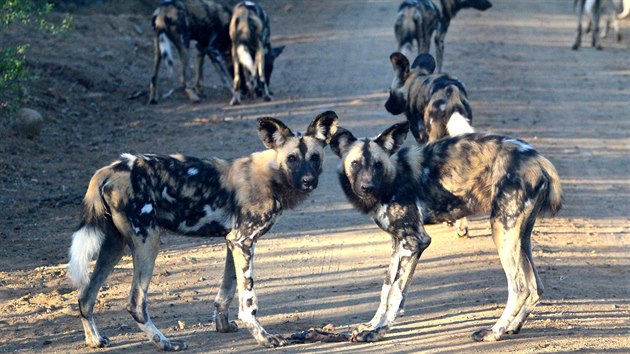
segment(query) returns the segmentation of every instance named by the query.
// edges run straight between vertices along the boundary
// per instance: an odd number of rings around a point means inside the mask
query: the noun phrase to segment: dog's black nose
[[[306,189],[312,189],[316,186],[316,182],[314,177],[310,176],[306,176],[302,178],[302,187]]]
[[[374,191],[374,186],[371,184],[362,184],[361,187],[362,192],[365,193],[370,193]]]

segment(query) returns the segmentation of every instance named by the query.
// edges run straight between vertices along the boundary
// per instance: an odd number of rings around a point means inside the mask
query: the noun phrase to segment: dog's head
[[[390,86],[389,95],[385,105],[387,111],[395,115],[405,112],[407,104],[408,91],[409,87],[406,83],[408,79],[412,79],[411,76],[424,76],[433,74],[436,66],[434,58],[429,54],[425,53],[417,56],[410,68],[409,61],[405,55],[399,52],[396,52],[390,55],[390,59],[395,75]]]
[[[304,134],[292,132],[285,124],[275,118],[267,117],[258,119],[258,129],[259,135],[265,147],[276,151],[276,163],[280,172],[288,185],[300,192],[306,193],[315,189],[318,184],[318,178],[322,171],[322,165],[324,153],[324,148],[330,141],[337,129],[337,122],[338,118],[335,112],[327,111],[317,116],[310,124]]]
[[[472,8],[477,10],[484,11],[492,7],[492,3],[490,1],[486,0],[462,0],[461,3],[462,8]]]
[[[356,139],[347,129],[339,128],[330,143],[332,151],[341,158],[338,172],[342,188],[354,205],[365,212],[369,211],[389,194],[391,185],[396,175],[396,168],[390,157],[399,150],[405,139],[409,130],[408,122],[394,124],[375,138]]]

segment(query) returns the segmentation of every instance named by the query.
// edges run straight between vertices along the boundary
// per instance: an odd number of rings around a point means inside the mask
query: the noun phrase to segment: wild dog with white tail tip
[[[423,225],[456,219],[464,216],[490,212],[492,233],[508,282],[508,301],[503,313],[492,328],[477,331],[472,335],[475,341],[496,341],[508,333],[518,333],[543,292],[543,286],[532,259],[530,237],[537,217],[544,213],[555,215],[562,206],[562,194],[559,177],[553,165],[526,142],[509,137],[473,133],[435,141],[423,146],[416,145],[400,149],[410,128],[407,122],[393,125],[375,138],[355,138],[351,132],[339,127],[330,144],[332,151],[341,158],[338,173],[341,186],[348,199],[359,212],[369,215],[378,226],[393,238],[393,251],[391,262],[382,289],[378,310],[370,322],[355,327],[350,340],[361,342],[379,341],[391,328],[405,300],[419,257],[432,242]]]
[[[171,43],[176,47],[181,60],[181,79],[185,92],[191,102],[199,102],[203,92],[201,86],[204,59],[207,54],[226,87],[231,91],[231,42],[229,36],[229,22],[231,18],[231,10],[223,5],[209,0],[164,0],[155,11],[152,17],[152,24],[155,33],[154,42],[154,60],[153,73],[151,78],[149,104],[156,104],[158,100],[157,83],[160,64],[164,59],[170,73],[173,66],[173,58]],[[196,41],[197,54],[196,59],[196,72],[194,90],[190,87],[189,62],[189,48],[191,39]]]
[[[174,351],[186,349],[187,345],[184,341],[167,339],[153,324],[148,313],[147,293],[160,243],[160,229],[166,229],[183,234],[213,237],[226,237],[227,254],[223,279],[214,303],[217,332],[231,332],[237,329],[236,324],[228,319],[228,309],[238,287],[239,305],[238,318],[243,321],[259,344],[269,347],[281,346],[286,343],[282,337],[268,333],[257,320],[258,305],[254,289],[253,260],[255,242],[269,230],[282,212],[293,208],[308,197],[317,186],[322,167],[324,148],[329,142],[337,127],[337,115],[330,110],[317,116],[308,127],[304,134],[293,132],[280,121],[273,118],[259,118],[258,132],[267,150],[228,162],[219,158],[201,159],[180,155],[122,155],[120,159],[96,172],[91,180],[84,200],[81,225],[74,234],[70,251],[69,274],[73,283],[79,290],[79,309],[87,344],[92,347],[109,346],[109,339],[99,334],[93,316],[93,309],[99,289],[120,259],[125,248],[130,248],[133,259],[133,280],[127,309],[148,338],[161,350]],[[92,273],[88,274],[89,262],[95,256],[97,260]]]
[[[237,105],[241,103],[241,89],[245,86],[250,95],[262,95],[265,101],[271,101],[272,93],[269,88],[270,80],[275,60],[284,50],[284,46],[272,48],[270,41],[270,30],[268,17],[262,6],[250,1],[243,1],[234,7],[229,29],[232,43],[232,55],[234,75],[233,96],[230,105]]]
[[[396,51],[389,57],[395,73],[390,89],[388,99],[385,104],[386,110],[395,115],[404,113],[410,125],[411,133],[419,145],[449,136],[457,136],[475,131],[471,125],[473,116],[464,85],[457,79],[447,74],[434,74],[435,68],[434,58],[429,54],[420,54],[410,67],[406,56]],[[457,236],[462,237],[468,237],[468,223],[466,218],[462,218],[455,221]]]

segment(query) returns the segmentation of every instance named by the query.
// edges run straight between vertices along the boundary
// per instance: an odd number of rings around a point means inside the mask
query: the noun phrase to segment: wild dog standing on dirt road
[[[430,43],[434,32],[436,33],[434,39],[436,47],[436,52],[437,68],[438,72],[442,72],[442,66],[444,47],[444,41],[451,19],[462,9],[471,8],[483,11],[489,9],[492,5],[490,1],[486,0],[404,0],[399,7],[394,29],[398,46],[398,50],[411,58],[411,54],[414,40],[418,43],[418,54],[428,53],[430,49]]]
[[[472,123],[472,110],[467,98],[467,94],[463,84],[457,79],[446,74],[433,74],[435,67],[435,61],[430,54],[421,54],[415,60],[410,69],[406,55],[396,52],[390,56],[395,75],[390,88],[388,99],[385,104],[386,110],[395,115],[405,113],[412,134],[419,145],[449,136],[451,137],[473,132]],[[468,225],[466,217],[456,220],[456,229],[458,237],[468,237]]]
[[[542,213],[555,214],[561,208],[562,194],[559,177],[553,165],[525,142],[517,139],[494,135],[470,134],[438,140],[425,145],[400,149],[408,132],[408,122],[393,125],[375,138],[357,139],[348,131],[340,127],[330,143],[332,151],[341,158],[338,174],[343,191],[357,210],[370,216],[379,227],[391,235],[393,240],[393,252],[389,269],[382,288],[380,306],[371,321],[354,329],[351,341],[375,341],[381,339],[392,325],[404,301],[419,258],[432,241],[424,228],[424,224],[448,221],[470,215],[489,212],[493,238],[508,280],[508,301],[503,314],[492,328],[476,331],[472,337],[478,341],[497,341],[506,333],[518,333],[543,291],[543,285],[532,260],[530,236],[537,217]]]
[[[160,228],[188,235],[226,237],[227,254],[222,284],[215,300],[215,315],[217,332],[229,332],[237,330],[236,324],[228,320],[228,308],[238,286],[239,304],[238,318],[244,322],[259,344],[270,347],[285,345],[281,337],[267,333],[256,318],[258,307],[254,288],[253,265],[254,247],[257,240],[270,229],[282,211],[293,208],[305,199],[317,186],[322,167],[324,147],[328,144],[337,127],[337,115],[330,110],[317,116],[308,127],[304,135],[293,132],[280,121],[272,118],[262,118],[258,120],[259,135],[268,149],[230,162],[215,158],[205,160],[179,155],[166,156],[125,154],[117,161],[98,170],[92,178],[83,203],[82,221],[79,229],[73,235],[68,272],[74,285],[79,289],[79,309],[87,343],[90,347],[103,347],[109,345],[109,339],[100,335],[93,318],[93,309],[99,289],[121,257],[124,249],[128,246],[133,258],[133,280],[127,309],[150,340],[160,349],[170,351],[184,350],[188,345],[183,341],[169,340],[154,326],[148,314],[147,293],[160,243]],[[89,261],[98,255],[92,275],[88,276]]]
[[[154,42],[154,62],[153,73],[151,78],[149,103],[156,104],[158,100],[157,87],[158,72],[162,60],[166,61],[169,71],[172,71],[173,63],[173,56],[170,43],[176,46],[181,62],[181,80],[189,100],[193,102],[199,102],[202,94],[201,82],[203,74],[203,65],[205,56],[208,55],[225,86],[231,91],[231,68],[227,65],[232,62],[230,57],[231,43],[229,36],[229,22],[231,18],[231,10],[223,5],[209,0],[164,0],[155,11],[152,18],[152,24],[155,33]],[[194,90],[190,87],[189,62],[189,49],[191,40],[197,41],[196,73]]]
[[[271,101],[272,95],[269,85],[275,59],[283,52],[284,46],[272,48],[270,41],[270,30],[268,16],[261,6],[251,1],[245,1],[236,5],[233,10],[233,15],[230,23],[229,32],[232,43],[231,53],[233,62],[234,77],[232,105],[237,105],[241,103],[241,92],[243,79],[250,95],[262,94],[265,101]]]
[[[630,13],[630,0],[601,0],[574,0],[574,6],[578,8],[578,21],[577,34],[572,49],[577,50],[581,46],[582,24],[582,16],[586,16],[587,22],[586,33],[591,32],[595,27],[599,32],[599,18],[602,14],[606,16],[606,25],[599,38],[593,38],[593,46],[598,49],[602,49],[601,45],[599,42],[600,38],[606,38],[612,25],[615,35],[616,42],[621,42],[621,36],[619,20],[626,16]],[[598,16],[596,21],[596,11]]]

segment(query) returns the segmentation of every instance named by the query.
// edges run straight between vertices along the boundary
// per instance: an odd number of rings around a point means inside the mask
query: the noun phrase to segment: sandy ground
[[[587,47],[571,52],[575,23],[571,2],[502,0],[487,12],[463,11],[453,22],[447,37],[444,69],[466,83],[478,130],[512,135],[529,141],[555,164],[562,178],[566,201],[559,217],[538,221],[533,240],[534,257],[545,284],[544,297],[520,333],[497,343],[474,343],[469,336],[477,329],[491,326],[500,314],[507,298],[506,281],[492,242],[487,217],[473,219],[470,239],[456,239],[453,228],[441,225],[427,227],[434,241],[421,258],[403,316],[383,342],[365,344],[343,343],[295,345],[271,350],[258,347],[247,330],[219,335],[210,321],[212,304],[223,269],[224,241],[165,234],[152,283],[149,306],[154,322],[168,337],[189,340],[189,352],[378,353],[447,352],[509,352],[513,353],[630,351],[630,115],[630,21],[622,22],[624,39],[620,44],[605,39],[603,52]],[[228,107],[229,97],[208,63],[206,71],[206,97],[200,104],[190,105],[179,90],[156,106],[145,106],[147,96],[128,98],[148,89],[151,50],[149,18],[153,7],[148,1],[133,2],[111,1],[100,6],[67,8],[75,17],[75,31],[59,39],[17,32],[5,34],[4,44],[30,38],[29,68],[39,76],[31,89],[32,105],[47,117],[41,137],[31,142],[2,131],[0,152],[0,352],[86,352],[76,308],[76,295],[64,274],[71,234],[78,224],[80,202],[92,172],[124,152],[183,153],[196,156],[238,157],[263,148],[255,131],[255,118],[266,115],[281,118],[293,129],[303,129],[317,113],[331,108],[339,114],[341,124],[360,135],[374,135],[403,118],[390,116],[383,107],[392,75],[388,58],[395,46],[393,27],[398,1],[262,1],[271,18],[273,44],[288,46],[277,62],[271,84],[276,99],[269,103],[246,101],[242,107]],[[356,213],[343,197],[335,175],[336,157],[328,153],[319,189],[298,210],[288,212],[256,246],[256,284],[259,301],[259,319],[269,332],[285,334],[329,323],[340,325],[368,321],[375,311],[390,252],[390,239],[367,218]],[[95,318],[102,333],[112,339],[112,346],[95,352],[155,352],[124,309],[132,270],[129,256],[125,256],[99,295]],[[163,76],[160,83],[162,93],[178,86],[175,79]]]

